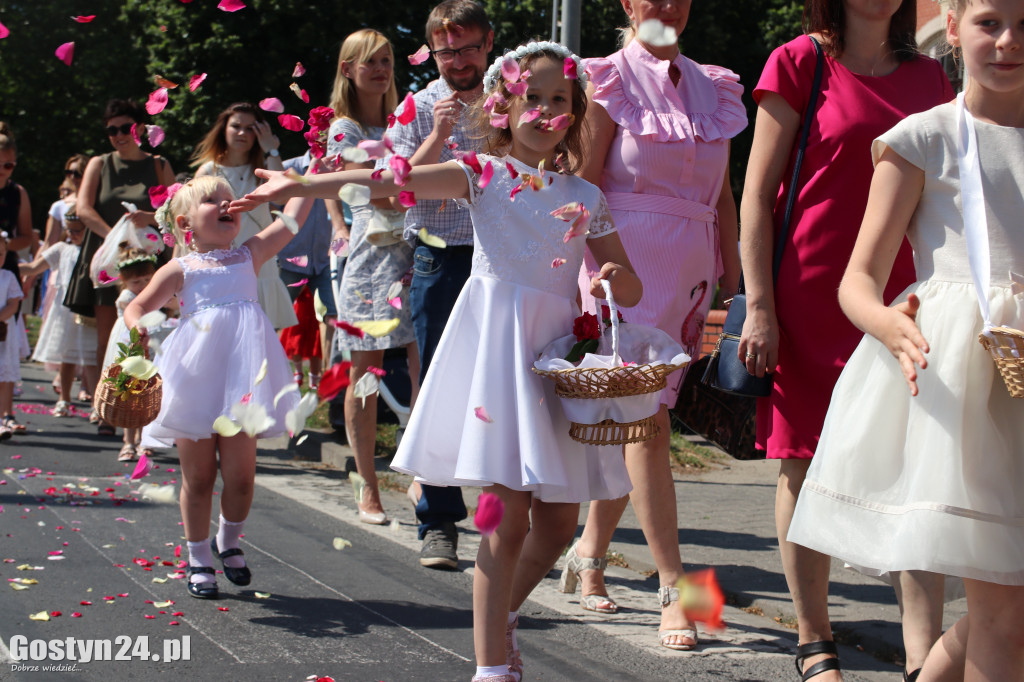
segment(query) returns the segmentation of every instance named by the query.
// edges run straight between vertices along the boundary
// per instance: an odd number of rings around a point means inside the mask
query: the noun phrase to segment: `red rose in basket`
[[[586,353],[595,353],[598,349],[601,336],[601,323],[595,314],[585,312],[574,320],[573,327],[573,333],[576,338],[577,342],[565,357],[568,362],[578,363]],[[608,306],[602,306],[602,313],[606,327],[611,325],[611,321]],[[619,320],[622,321],[622,317],[619,313]]]

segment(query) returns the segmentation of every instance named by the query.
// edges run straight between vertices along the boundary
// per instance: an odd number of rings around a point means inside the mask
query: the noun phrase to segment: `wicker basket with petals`
[[[979,341],[992,357],[1012,398],[1024,398],[1024,332],[1008,327],[995,327],[990,329],[988,333],[979,334]]]
[[[104,370],[94,398],[95,408],[104,421],[114,426],[124,428],[139,428],[152,422],[159,413],[162,399],[162,380],[149,358],[148,349],[137,329],[132,329],[127,343],[118,343],[119,352],[115,362]]]

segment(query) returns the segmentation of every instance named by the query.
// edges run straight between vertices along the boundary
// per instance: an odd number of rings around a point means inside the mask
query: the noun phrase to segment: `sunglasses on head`
[[[72,169],[67,169],[63,172],[66,177],[81,178],[83,175],[81,171]]]
[[[130,134],[133,124],[127,123],[119,126],[111,125],[105,128],[107,135],[113,137],[119,133],[125,135]]]
[[[2,164],[0,164],[0,168],[2,168],[5,170],[10,170],[14,169],[17,164],[17,162],[6,162]]]

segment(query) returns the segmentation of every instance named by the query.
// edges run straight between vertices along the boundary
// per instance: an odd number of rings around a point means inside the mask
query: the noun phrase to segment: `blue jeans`
[[[472,246],[456,246],[440,249],[417,242],[414,254],[414,268],[410,291],[410,310],[421,361],[420,381],[422,385],[432,358],[455,303],[470,273],[472,258]],[[468,514],[460,488],[423,485],[420,499],[415,511],[419,522],[419,538],[422,539],[427,531],[441,527],[444,523],[456,523],[467,518]]]

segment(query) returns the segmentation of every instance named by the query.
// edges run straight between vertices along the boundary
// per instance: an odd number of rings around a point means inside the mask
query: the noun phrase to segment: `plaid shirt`
[[[417,200],[417,204],[406,211],[404,237],[412,243],[421,228],[426,228],[429,233],[443,239],[451,246],[473,245],[473,235],[471,217],[468,209],[458,206],[455,201]],[[437,79],[415,94],[416,118],[405,127],[397,123],[386,132],[393,144],[395,154],[409,159],[426,139],[433,128],[433,107],[435,102],[450,96],[454,91],[444,79]],[[464,126],[455,126],[452,137],[459,151],[478,150],[478,141],[469,138],[464,131]],[[447,146],[442,149],[439,163],[455,159],[453,152]],[[388,158],[377,161],[376,168],[388,168]]]

